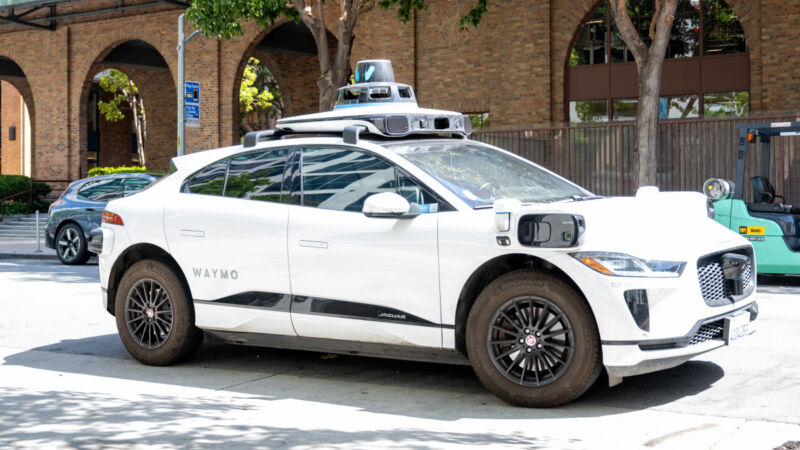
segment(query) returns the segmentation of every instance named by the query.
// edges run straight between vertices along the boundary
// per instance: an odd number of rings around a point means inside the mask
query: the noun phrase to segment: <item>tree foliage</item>
[[[239,93],[239,113],[243,130],[247,132],[262,129],[272,128],[275,121],[283,116],[285,111],[282,97],[276,80],[270,70],[257,59],[251,57],[245,67]]]
[[[99,84],[103,90],[113,95],[109,102],[98,101],[98,108],[102,116],[108,121],[113,122],[123,120],[125,116],[123,110],[134,112],[132,117],[137,139],[139,160],[139,164],[145,166],[144,142],[146,138],[146,116],[144,107],[140,98],[138,88],[126,74],[116,69],[110,69],[101,75]]]

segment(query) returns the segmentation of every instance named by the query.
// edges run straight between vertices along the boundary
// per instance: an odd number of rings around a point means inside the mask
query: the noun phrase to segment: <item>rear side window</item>
[[[232,158],[228,169],[227,181],[225,185],[224,196],[229,197],[264,201],[281,202],[281,186],[288,152],[288,148],[270,151],[249,153]]]
[[[124,183],[123,196],[128,196],[140,191],[149,186],[153,182],[147,178],[137,178],[127,178]]]
[[[87,182],[86,185],[79,189],[76,196],[80,199],[93,201],[106,202],[119,197],[122,195],[123,178],[110,178]]]
[[[182,191],[191,193],[200,194],[221,196],[223,193],[226,173],[229,159],[226,158],[207,166],[189,178],[184,184]]]

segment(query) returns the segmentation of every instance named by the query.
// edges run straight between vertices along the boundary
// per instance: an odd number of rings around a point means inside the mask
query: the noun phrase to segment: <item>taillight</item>
[[[105,223],[119,225],[124,225],[122,218],[118,215],[114,213],[107,210],[103,210],[102,222]]]

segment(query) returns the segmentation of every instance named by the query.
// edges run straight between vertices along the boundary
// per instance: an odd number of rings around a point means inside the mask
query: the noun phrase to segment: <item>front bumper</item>
[[[745,311],[749,312],[750,325],[749,329],[750,335],[756,330],[753,325],[758,313],[758,304],[754,301],[734,310],[698,321],[690,333],[683,336],[673,338],[636,341],[601,341],[604,363],[609,376],[618,378],[643,374],[675,367],[696,356],[726,345],[723,334],[725,319]]]

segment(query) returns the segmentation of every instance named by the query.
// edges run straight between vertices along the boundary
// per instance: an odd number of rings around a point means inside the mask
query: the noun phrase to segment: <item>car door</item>
[[[195,304],[196,323],[198,327],[239,332],[249,332],[294,335],[289,314],[290,289],[287,265],[286,234],[289,207],[281,202],[281,186],[288,148],[282,148],[243,153],[211,164],[186,179],[180,193],[168,202],[165,213],[165,230],[170,252],[179,263],[187,279]]]
[[[399,182],[400,172],[390,163],[374,155],[349,148],[322,147],[301,149],[297,171],[293,173],[292,192],[298,205],[290,207],[288,241],[289,264],[293,295],[292,320],[298,336],[369,342],[441,347],[441,335],[437,250],[437,213],[422,214],[412,218],[369,218],[361,213],[364,200],[370,195],[382,192],[400,192],[412,200],[420,197],[408,179]]]

